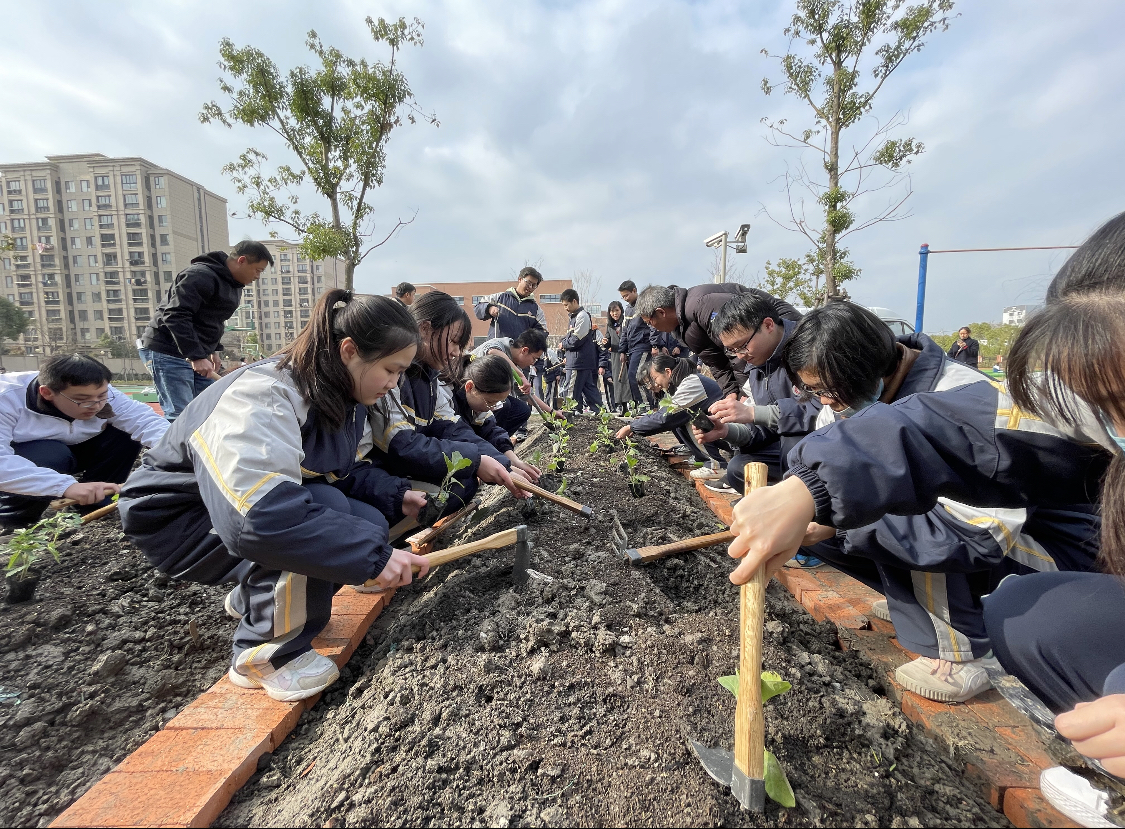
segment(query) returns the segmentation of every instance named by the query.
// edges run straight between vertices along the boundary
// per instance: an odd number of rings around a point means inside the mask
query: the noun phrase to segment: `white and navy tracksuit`
[[[151,447],[160,441],[169,424],[146,404],[137,402],[109,385],[106,406],[92,419],[76,420],[64,414],[40,395],[37,371],[0,375],[0,526],[25,526],[38,520],[52,499],[62,497],[66,489],[78,482],[79,474],[89,481],[124,483],[142,447]],[[100,503],[79,509],[84,512],[96,509]]]
[[[513,287],[504,291],[483,298],[473,307],[477,318],[481,320],[490,320],[489,329],[489,338],[505,337],[514,339],[530,328],[539,328],[546,332],[547,328],[545,315],[532,294],[522,298]],[[499,309],[496,318],[491,318],[487,312],[491,305]]]
[[[233,371],[201,393],[175,422],[122,489],[120,507],[123,529],[157,569],[177,578],[207,584],[238,581],[234,608],[244,615],[234,637],[234,666],[243,674],[265,673],[306,652],[329,620],[333,595],[341,584],[359,584],[378,575],[389,559],[388,522],[401,518],[401,504],[410,482],[387,473],[367,457],[372,446],[372,430],[367,408],[355,404],[339,430],[329,431],[295,386],[291,375],[272,359]]]
[[[671,400],[680,410],[668,415],[662,407],[634,419],[630,424],[633,433],[639,436],[646,436],[669,431],[684,445],[690,449],[695,460],[703,462],[716,461],[723,466],[727,464],[719,449],[729,448],[722,440],[700,446],[691,430],[690,421],[696,415],[707,412],[710,406],[722,398],[722,391],[715,380],[687,370],[681,378],[677,378],[674,370],[673,379],[675,387],[671,394]],[[686,368],[692,365],[686,361],[681,365]]]
[[[580,406],[584,403],[594,411],[599,411],[602,405],[602,398],[597,386],[598,351],[591,317],[585,308],[581,307],[570,316],[570,324],[567,332],[560,342],[560,351],[565,351],[566,387],[564,395]]]
[[[1014,406],[1004,387],[945,357],[940,348],[922,335],[910,335],[899,342],[921,351],[893,404],[877,403],[847,420],[817,430],[790,453],[790,469],[814,495],[816,522],[839,529],[836,540],[808,550],[886,592],[902,646],[925,655],[959,662],[982,656],[990,646],[978,600],[1003,574],[1092,568],[1100,523],[1093,505],[1108,459],[1092,417],[1089,431],[1061,429],[1027,415]]]

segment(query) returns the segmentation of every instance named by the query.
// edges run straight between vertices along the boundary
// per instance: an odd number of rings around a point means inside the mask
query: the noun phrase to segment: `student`
[[[721,390],[714,380],[696,373],[693,365],[686,359],[660,354],[643,364],[641,369],[646,372],[648,383],[655,389],[658,405],[655,411],[636,418],[617,432],[615,436],[619,441],[632,434],[644,436],[670,431],[681,443],[689,448],[695,460],[707,463],[714,461],[716,467],[725,467],[726,462],[719,450],[729,448],[726,444],[713,442],[703,447],[693,437],[690,430],[690,421],[695,416],[705,414],[709,405],[722,398]],[[659,406],[660,398],[669,397],[679,410],[669,414],[667,410]]]
[[[521,431],[526,436],[526,424],[531,414],[532,404],[547,416],[553,417],[550,407],[533,392],[531,382],[526,379],[526,371],[542,358],[548,348],[546,332],[535,327],[525,331],[515,338],[494,338],[486,341],[470,352],[474,359],[489,355],[501,356],[522,379],[518,392],[514,388],[502,408],[494,412],[495,422],[511,436]],[[524,399],[530,399],[530,405]]]
[[[153,377],[163,412],[169,422],[173,422],[190,402],[214,381],[214,354],[224,349],[220,342],[227,321],[241,304],[243,288],[254,283],[274,260],[268,249],[259,242],[245,240],[235,245],[229,256],[222,251],[210,252],[194,258],[188,268],[179,273],[138,342],[138,354]]]
[[[991,647],[985,628],[981,600],[1006,574],[1055,570],[1089,570],[1093,567],[1096,548],[1086,542],[1097,535],[1098,521],[1095,506],[1077,503],[1064,510],[1036,509],[983,509],[944,499],[924,515],[887,515],[868,526],[842,531],[824,527],[821,542],[801,548],[886,595],[886,601],[876,603],[874,614],[893,622],[899,644],[920,657],[896,670],[896,678],[905,688],[939,702],[961,702],[991,687],[985,668],[990,661]],[[921,333],[895,338],[885,323],[869,310],[849,302],[835,302],[807,313],[786,345],[782,362],[793,384],[823,402],[816,424],[819,429],[851,417],[875,402],[892,403],[914,394],[943,394],[969,384],[990,382],[984,375],[947,357],[938,345]]]
[[[647,390],[642,388],[637,378],[642,362],[650,356],[654,345],[656,333],[637,312],[635,306],[638,299],[637,285],[631,280],[626,280],[619,285],[618,291],[624,304],[619,347],[621,354],[620,360],[625,381],[622,386],[628,385],[630,396],[623,401],[633,400],[640,411],[653,407],[654,402]]]
[[[99,361],[83,355],[59,355],[46,360],[39,371],[4,374],[0,384],[0,528],[17,529],[36,523],[53,498],[68,498],[76,501],[82,514],[109,503],[105,498],[120,491],[142,447],[155,447],[169,426],[150,406],[135,401],[109,384],[113,373]]]
[[[710,411],[716,428],[699,438],[703,443],[723,439],[740,449],[728,466],[725,482],[709,482],[708,488],[723,489],[722,483],[739,494],[744,490],[743,470],[747,462],[762,462],[768,464],[771,480],[779,480],[787,469],[786,454],[813,429],[822,404],[816,399],[799,399],[782,361],[782,352],[799,323],[784,318],[778,313],[776,300],[768,294],[748,291],[728,300],[717,312],[711,323],[710,336],[722,342],[726,357],[743,365],[747,379],[742,388],[745,400],[723,399],[712,405]]]
[[[410,309],[421,333],[421,343],[412,364],[401,375],[398,386],[372,406],[371,415],[375,448],[373,454],[390,473],[412,480],[418,486],[434,494],[447,474],[445,459],[455,451],[471,461],[470,466],[457,472],[444,512],[453,512],[465,505],[477,491],[477,480],[504,485],[519,499],[527,496],[512,483],[504,463],[482,450],[479,438],[454,410],[450,391],[439,382],[439,373],[451,379],[456,377],[462,352],[471,337],[471,322],[463,309],[450,295],[437,291],[431,291],[419,297]]]
[[[460,379],[453,391],[453,401],[456,412],[488,446],[487,451],[499,460],[510,465],[510,469],[521,474],[532,482],[537,482],[542,473],[538,468],[521,460],[514,451],[514,445],[507,431],[496,422],[495,414],[501,410],[512,391],[513,379],[510,364],[500,355],[489,355],[476,358],[466,364]]]
[[[624,308],[621,302],[615,300],[610,302],[607,313],[607,329],[601,345],[608,353],[612,362],[612,382],[614,389],[614,400],[617,410],[623,415],[629,402],[635,399],[632,395],[631,386],[626,375],[628,368],[628,356],[622,351],[625,317]]]
[[[475,307],[475,313],[478,319],[491,321],[489,328],[489,338],[505,337],[515,338],[530,328],[538,328],[546,332],[547,328],[545,315],[533,296],[543,278],[539,271],[532,267],[524,267],[519,273],[516,285],[508,290],[483,298]]]
[[[597,368],[597,356],[596,335],[590,314],[582,307],[578,293],[573,289],[565,289],[560,296],[561,302],[570,316],[570,324],[567,332],[560,342],[559,355],[565,354],[567,377],[564,395],[574,401],[580,411],[584,403],[594,412],[600,411],[602,400],[596,384]]]
[[[638,297],[636,307],[637,314],[658,332],[671,332],[707,366],[726,395],[736,397],[747,379],[744,364],[738,359],[728,355],[724,345],[712,330],[712,324],[722,308],[733,299],[749,294],[763,297],[769,302],[776,317],[798,321],[801,315],[786,302],[759,290],[734,283],[698,285],[690,288],[648,286]]]
[[[209,584],[238,581],[226,602],[227,612],[239,620],[228,678],[239,687],[263,688],[271,698],[289,702],[317,694],[338,678],[336,664],[312,650],[312,641],[329,621],[333,595],[341,585],[376,579],[384,588],[410,583],[412,564],[426,571],[426,559],[390,547],[387,523],[418,514],[426,498],[364,457],[374,439],[367,409],[392,390],[414,357],[420,337],[407,308],[393,299],[333,289],[318,300],[309,323],[280,355],[235,371],[205,391],[150,453],[120,492],[123,530],[158,570],[183,580]]]
[[[598,342],[597,353],[598,375],[601,379],[605,403],[611,412],[616,411],[615,394],[613,375],[616,353],[603,343],[608,343],[608,332],[607,337]]]
[[[416,297],[416,288],[413,284],[404,281],[395,287],[394,292],[397,299],[404,305],[408,307],[412,305]]]
[[[979,359],[979,342],[971,337],[971,329],[967,326],[959,330],[958,337],[951,345],[948,351],[948,356],[954,360],[965,364],[975,369],[978,365]]]

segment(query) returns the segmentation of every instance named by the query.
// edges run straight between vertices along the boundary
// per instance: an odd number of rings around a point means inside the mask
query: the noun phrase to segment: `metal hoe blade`
[[[530,563],[530,553],[531,545],[527,538],[527,525],[519,525],[517,529],[517,539],[515,549],[515,556],[513,564],[513,580],[516,585],[523,586],[528,580],[528,570]]]
[[[733,753],[724,749],[707,747],[692,739],[689,746],[699,759],[705,770],[712,778],[724,786],[729,787],[732,793],[738,800],[743,809],[763,813],[765,805],[765,787],[764,780],[750,778],[735,765]]]

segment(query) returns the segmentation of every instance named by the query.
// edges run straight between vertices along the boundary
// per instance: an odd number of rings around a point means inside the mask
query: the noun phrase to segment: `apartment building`
[[[47,157],[44,162],[0,164],[0,238],[10,238],[12,249],[0,253],[3,294],[29,315],[31,322],[19,345],[30,355],[87,350],[105,333],[122,342],[132,342],[141,334],[175,275],[200,253],[228,248],[227,200],[182,176],[140,157],[113,158],[93,153]]]
[[[274,265],[267,268],[260,279],[243,291],[243,303],[228,324],[229,335],[224,338],[224,343],[251,352],[255,350],[246,346],[246,335],[252,332],[257,334],[260,356],[266,356],[288,345],[309,320],[312,307],[323,292],[345,284],[345,263],[342,259],[309,260],[299,252],[295,243],[283,240],[260,240],[273,253]]]
[[[450,294],[459,303],[463,305],[472,322],[473,346],[479,345],[487,339],[489,322],[476,319],[474,306],[485,297],[504,291],[514,286],[514,279],[505,281],[416,284],[419,295],[435,290]],[[535,296],[546,317],[548,331],[554,340],[566,333],[570,317],[561,303],[560,296],[563,291],[574,286],[571,279],[545,279],[540,285]],[[605,317],[598,303],[583,304],[598,325],[599,317],[604,327]]]
[[[1019,305],[1007,307],[1003,310],[1002,320],[1002,324],[1007,325],[1020,326],[1024,325],[1030,315],[1041,308],[1041,305]]]

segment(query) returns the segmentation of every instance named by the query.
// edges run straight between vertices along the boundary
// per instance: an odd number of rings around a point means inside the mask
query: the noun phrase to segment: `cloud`
[[[426,21],[426,46],[404,53],[403,66],[423,109],[436,111],[442,127],[406,126],[392,137],[385,183],[375,198],[380,228],[418,211],[417,220],[359,267],[357,285],[379,292],[402,279],[418,282],[505,278],[528,260],[561,277],[585,268],[602,277],[604,304],[620,280],[686,284],[704,281],[712,257],[701,241],[716,231],[751,221],[750,253],[730,260],[760,274],[764,260],[802,254],[808,244],[759,215],[761,205],[783,206],[778,177],[797,156],[765,143],[762,116],[809,122],[801,102],[759,91],[760,80],[775,68],[758,50],[784,51],[788,2],[753,3],[614,0],[569,2],[398,1],[383,5],[383,16],[416,15]],[[912,218],[859,233],[847,241],[864,274],[852,291],[859,301],[893,308],[912,320],[919,243],[941,248],[1074,244],[1121,207],[1123,176],[1119,155],[1122,46],[1116,38],[1125,10],[1093,0],[959,4],[963,15],[892,76],[875,110],[878,117],[909,111],[908,133],[925,142],[928,151],[912,166]],[[350,55],[379,56],[362,22],[371,5],[357,2],[313,7],[299,2],[32,4],[3,0],[0,12],[24,37],[6,39],[7,60],[0,69],[0,105],[8,123],[0,136],[0,157],[12,162],[81,151],[149,157],[228,197],[234,210],[244,206],[219,169],[247,146],[259,146],[280,162],[286,151],[266,132],[201,125],[196,118],[201,104],[218,96],[217,43],[223,37],[260,47],[285,68],[309,60],[303,41],[309,27]],[[1034,301],[1066,252],[932,256],[926,329],[954,328],[968,320],[998,319],[1003,305]],[[231,238],[265,233],[258,223],[234,220]]]

